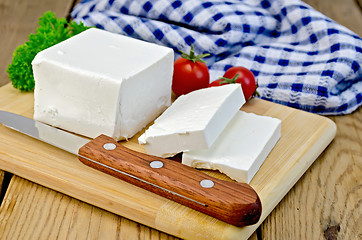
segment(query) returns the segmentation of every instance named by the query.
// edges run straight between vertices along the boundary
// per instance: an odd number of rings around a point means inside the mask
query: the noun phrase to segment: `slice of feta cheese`
[[[98,29],[92,28],[47,49],[37,54],[32,63],[35,82],[34,101],[34,119],[76,133],[92,138],[101,134],[105,134],[117,140],[130,138],[152,121],[171,104],[171,86],[173,70],[174,53],[172,49],[154,44]]]
[[[139,143],[145,145],[145,149],[148,154],[164,157],[169,157],[183,151],[187,151],[195,149],[204,149],[209,148],[236,113],[245,102],[245,99],[240,84],[229,84],[224,86],[201,89],[179,97],[160,117],[156,119],[153,125],[146,130],[144,134],[139,137]]]
[[[182,158],[182,163],[195,168],[217,170],[225,174],[236,181],[249,183],[256,173],[281,136],[281,120],[266,116],[261,116],[250,113],[239,111],[220,135],[214,144],[208,149],[193,150],[188,152],[184,152]]]

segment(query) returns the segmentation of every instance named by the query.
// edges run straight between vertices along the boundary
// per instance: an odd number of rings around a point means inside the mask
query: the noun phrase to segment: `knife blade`
[[[251,186],[245,183],[231,182],[215,178],[195,169],[172,160],[149,155],[128,149],[120,144],[112,138],[105,135],[101,135],[92,140],[89,140],[43,123],[12,113],[4,111],[0,111],[0,123],[7,127],[62,149],[78,156],[79,160],[86,165],[130,183],[149,191],[157,194],[230,224],[240,227],[257,223],[260,219],[262,208],[261,202],[259,196]]]

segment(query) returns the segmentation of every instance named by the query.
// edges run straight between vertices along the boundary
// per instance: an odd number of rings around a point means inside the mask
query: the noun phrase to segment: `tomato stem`
[[[182,53],[181,57],[189,60],[194,62],[195,63],[197,61],[204,63],[208,63],[200,58],[203,58],[209,56],[210,54],[206,53],[208,54],[202,54],[196,55],[194,49],[192,42],[191,45],[190,53],[188,54],[182,51],[179,51]]]
[[[225,81],[221,81],[220,84],[228,83],[226,84],[236,83],[237,78],[239,77],[239,73],[237,73],[232,79],[224,77],[219,77],[219,79],[223,79]]]

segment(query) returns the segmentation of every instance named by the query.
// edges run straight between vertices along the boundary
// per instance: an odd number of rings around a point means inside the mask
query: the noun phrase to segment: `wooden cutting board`
[[[336,133],[336,124],[327,118],[273,103],[259,99],[253,99],[243,106],[242,110],[260,115],[272,116],[282,120],[282,136],[250,184],[259,195],[262,202],[263,212],[260,221],[254,225],[240,228],[230,225],[132,185],[83,165],[76,156],[29,137],[0,125],[0,169],[7,171],[96,206],[173,235],[187,239],[246,239],[251,235],[333,139]],[[33,93],[21,93],[9,84],[0,88],[0,110],[10,111],[31,118],[33,114]],[[144,152],[144,148],[136,143],[140,133],[129,141],[120,143],[134,150]],[[216,171],[204,171],[208,174],[226,180],[231,179]]]

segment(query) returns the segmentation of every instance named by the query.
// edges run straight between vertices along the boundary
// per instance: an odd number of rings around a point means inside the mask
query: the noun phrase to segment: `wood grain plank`
[[[73,0],[65,0],[61,1],[53,0],[34,0],[30,1],[16,0],[0,0],[0,30],[1,34],[0,43],[1,48],[0,61],[0,86],[1,86],[9,82],[8,76],[6,72],[7,66],[12,62],[12,54],[17,46],[24,43],[28,39],[27,37],[30,33],[34,33],[37,26],[38,18],[46,11],[51,10],[59,17],[67,17],[68,14],[73,3]]]
[[[93,239],[107,239],[172,240],[177,238],[116,215],[49,189],[21,178],[14,176],[10,184],[9,189],[3,203],[0,208],[0,239],[6,240],[17,239],[29,240],[34,239],[74,239],[78,240]]]
[[[350,141],[347,135],[345,141],[338,140],[341,133],[339,129],[337,138],[291,191],[262,226],[262,239],[323,239],[326,234],[336,232],[340,239],[362,239],[361,229],[356,224],[362,220],[355,215],[361,212],[360,205],[361,194],[360,190],[361,162],[360,158],[361,152],[356,150],[354,154],[348,154],[349,149],[356,149],[347,145],[354,142],[353,147],[358,142]],[[5,41],[4,35],[0,42],[5,49],[14,48],[1,54],[0,59],[0,81],[8,82],[7,75],[3,73],[11,59],[11,53],[16,46],[26,40],[26,36],[35,29],[36,21],[28,31],[19,22],[24,21],[25,25],[29,24],[29,21],[25,21],[26,16],[22,16],[23,20],[19,18],[13,20],[14,25],[7,25],[2,19],[6,11],[14,14],[15,10],[23,15],[29,10],[21,6],[19,11],[19,5],[31,4],[24,1],[12,1],[0,0],[0,29],[4,33],[3,29],[11,33],[11,28],[16,28],[17,34],[24,39],[19,42],[19,37],[12,37]],[[344,25],[361,36],[361,19],[354,9],[346,14],[342,10],[353,1],[347,0],[340,1],[339,5],[332,6],[335,1],[325,1],[307,0],[307,2],[328,16]],[[121,217],[121,226],[119,236],[135,236],[139,239],[162,239],[156,234],[164,234],[149,228],[139,231],[141,227],[137,224]],[[345,134],[352,133],[356,128],[360,129],[361,113],[331,119],[337,122],[338,129],[342,127]],[[93,207],[83,207],[83,203],[72,206],[73,212],[83,211],[72,216],[77,220],[93,215]],[[59,232],[64,230],[63,238],[69,235],[64,234],[70,231],[69,236],[74,236],[81,234],[86,228],[80,221],[75,226],[58,228]],[[102,217],[98,217],[93,223],[92,228],[113,229],[114,225],[118,227],[118,221],[101,221]],[[61,209],[65,207],[61,204],[52,205],[44,203],[48,198],[44,198],[39,204],[46,208],[37,208],[38,212],[50,212],[54,205]],[[18,215],[18,219],[11,214],[12,221],[6,222],[7,226],[19,221],[29,221],[27,217]],[[20,107],[19,113],[31,116],[31,110]],[[16,104],[6,99],[0,99],[0,101],[6,101],[10,111]],[[35,228],[27,231],[40,232],[44,231],[40,223]],[[58,214],[55,221],[59,225],[58,221],[68,221]],[[317,218],[311,217],[313,210],[317,210]],[[61,199],[68,197],[60,193],[57,198]],[[359,142],[361,144],[361,132],[358,130]],[[337,148],[335,153],[327,153],[332,149]],[[305,202],[312,203],[313,207],[309,207]],[[47,1],[32,1],[34,4]],[[60,5],[64,6],[64,1],[59,1]],[[99,233],[88,236],[101,236]],[[256,234],[251,239],[257,240]],[[25,105],[21,100],[18,104]],[[314,189],[309,191],[311,184]],[[335,142],[341,143],[335,147]],[[344,205],[350,206],[345,210]],[[18,233],[23,229],[17,228]],[[329,158],[334,159],[331,164]],[[61,202],[61,200],[54,201],[54,203]],[[311,234],[304,233],[311,230]],[[16,191],[9,190],[9,192],[15,193]],[[38,11],[40,16],[43,11]],[[355,211],[349,210],[354,207]],[[172,237],[164,239],[175,239]],[[347,18],[353,20],[343,20]],[[339,178],[335,174],[340,174]],[[15,39],[16,43],[12,43]],[[16,200],[12,204],[16,204]]]
[[[332,117],[330,118],[337,123],[337,135],[331,144],[304,175],[291,191],[286,196],[261,226],[263,239],[362,239],[362,203],[362,130],[362,107],[358,110],[351,115]]]
[[[362,227],[361,223],[362,175],[362,108],[352,114],[345,116],[329,117],[337,124],[337,134],[331,145],[327,148],[263,223],[261,227],[261,239],[331,239],[362,239]],[[354,0],[332,0],[328,1],[312,0],[305,0],[305,2],[334,20],[345,26],[361,36],[362,32],[362,18],[361,9]]]
[[[308,4],[325,15],[342,25],[348,28],[360,36],[362,36],[362,24],[361,26],[362,18],[362,12],[357,0],[303,0]]]

